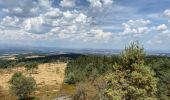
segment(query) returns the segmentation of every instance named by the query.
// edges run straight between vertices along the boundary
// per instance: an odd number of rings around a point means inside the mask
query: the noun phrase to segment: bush
[[[27,98],[30,94],[31,92],[35,91],[36,87],[36,81],[31,77],[27,77],[23,75],[23,74],[19,72],[20,73],[16,72],[18,73],[14,73],[14,74],[10,80],[9,82],[10,86],[10,90],[12,94],[16,95],[17,97],[21,99],[23,98]]]
[[[132,43],[129,48],[126,48],[124,52],[121,55],[121,61],[122,63],[114,65],[114,71],[107,76],[107,83],[106,94],[109,99],[116,100],[156,100],[157,84],[157,78],[154,77],[155,73],[148,68],[149,67],[144,66],[144,60],[145,54],[143,50],[143,48],[140,48],[138,42],[134,42],[136,43]]]
[[[67,76],[66,80],[65,78],[65,83],[71,84],[75,84],[76,82],[75,74],[72,72],[70,72]]]

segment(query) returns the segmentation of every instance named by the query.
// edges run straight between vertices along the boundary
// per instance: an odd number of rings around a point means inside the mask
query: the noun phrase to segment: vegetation
[[[150,65],[152,69],[156,72],[156,76],[159,78],[158,85],[158,92],[157,94],[160,99],[161,100],[170,100],[170,59],[166,58],[161,58],[163,59],[157,59],[152,61]]]
[[[9,82],[10,84],[10,89],[11,93],[15,95],[20,99],[27,98],[36,88],[36,82],[32,77],[28,77],[24,76],[21,72],[16,72],[18,73],[14,73],[14,74],[10,80]]]
[[[25,66],[30,64],[31,63],[35,63],[33,62],[40,63],[44,63],[55,62],[59,61],[60,62],[67,62],[67,61],[75,59],[81,56],[84,56],[80,54],[68,54],[52,55],[47,55],[45,56],[44,54],[44,57],[30,58],[25,58],[28,56],[32,56],[31,54],[29,55],[18,55],[16,56],[16,60],[8,60],[1,58],[0,59],[0,68],[9,68],[21,66]]]
[[[65,82],[71,84],[75,84],[75,83],[83,81],[88,80],[94,81],[95,77],[98,76],[102,75],[109,71],[112,71],[113,64],[119,60],[118,56],[113,56],[109,57],[103,56],[82,56],[84,57],[80,57],[75,60],[70,61],[67,65],[66,74]],[[72,82],[73,80],[74,78],[74,82]]]
[[[127,48],[119,55],[106,56],[100,55],[87,55],[73,54],[55,55],[51,55],[43,57],[37,58],[25,58],[25,56],[17,56],[17,60],[10,60],[0,59],[0,68],[10,68],[18,66],[25,66],[27,70],[33,73],[38,67],[38,63],[57,62],[59,61],[64,62],[68,62],[67,67],[65,71],[65,82],[68,86],[72,86],[77,88],[76,93],[72,96],[75,98],[86,98],[90,100],[108,99],[112,99],[117,100],[115,99],[134,100],[152,100],[156,99],[165,100],[170,100],[170,58],[166,57],[158,56],[146,56],[144,50],[140,47],[138,43],[134,43]],[[36,86],[34,78],[24,76],[22,73],[15,73],[9,82],[10,84],[10,89],[12,93],[20,98],[24,98],[28,96],[33,90],[34,92]],[[83,83],[84,86],[78,84]]]
[[[0,68],[10,68],[14,66],[15,64],[15,62],[13,61],[6,60],[0,59]]]
[[[85,91],[85,86],[83,84],[79,84],[75,87],[77,87],[76,90],[76,91],[72,98],[74,100],[87,100],[87,95]]]
[[[170,58],[166,57],[158,56],[146,56],[144,50],[140,47],[138,43],[136,43],[127,48],[126,48],[124,52],[119,56],[99,56],[95,55],[83,56],[71,61],[67,64],[67,68],[65,72],[65,82],[69,84],[78,84],[82,82],[85,83],[89,83],[91,81],[90,85],[96,87],[96,83],[101,85],[94,91],[98,91],[98,94],[103,94],[97,97],[98,99],[102,97],[102,98],[111,97],[108,95],[114,95],[110,93],[115,92],[114,96],[117,92],[118,94],[118,98],[122,98],[126,100],[129,98],[141,99],[142,98],[146,100],[146,99],[150,99],[154,100],[154,99],[158,98],[161,100],[169,100],[170,98]],[[122,81],[122,84],[113,85],[113,83],[120,82],[118,81]],[[100,78],[104,79],[105,75],[107,78],[107,80],[101,80]],[[107,89],[107,91],[103,90]],[[86,91],[87,93],[90,91]],[[108,85],[111,84],[112,82],[112,85]],[[99,88],[102,87],[101,89]],[[102,92],[104,91],[105,93]],[[121,97],[124,96],[126,97]]]
[[[34,62],[30,62],[32,63],[28,63],[25,67],[29,72],[30,70],[32,74],[36,68],[37,70],[38,68],[38,63]]]
[[[133,43],[127,48],[125,50],[121,55],[121,64],[115,64],[114,67],[114,71],[108,75],[107,76],[107,83],[106,94],[109,99],[114,100],[156,100],[157,84],[157,80],[154,76],[154,72],[150,70],[151,69],[145,66],[144,65],[144,60],[145,54],[143,50],[143,48],[140,48],[138,42],[137,43]]]

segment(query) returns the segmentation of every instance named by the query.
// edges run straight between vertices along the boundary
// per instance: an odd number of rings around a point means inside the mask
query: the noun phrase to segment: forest
[[[74,60],[70,61],[67,65],[65,81],[67,84],[71,84],[75,85],[79,88],[81,88],[76,91],[81,91],[85,94],[76,94],[76,97],[80,97],[80,95],[84,95],[84,97],[88,96],[93,100],[99,100],[99,98],[104,98],[101,100],[155,100],[159,99],[160,100],[169,100],[170,98],[170,58],[168,57],[152,56],[147,56],[142,47],[140,47],[138,43],[135,43],[130,45],[130,47],[126,48],[120,55],[106,56],[99,56],[91,55],[83,57],[80,57]],[[93,90],[94,88],[93,95],[89,93],[89,92]]]

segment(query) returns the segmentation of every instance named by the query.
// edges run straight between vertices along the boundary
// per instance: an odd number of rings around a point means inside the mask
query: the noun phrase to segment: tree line
[[[67,64],[67,68],[65,74],[65,83],[75,85],[80,83],[85,82],[91,81],[91,85],[95,85],[94,82],[97,81],[98,85],[101,81],[101,76],[103,80],[104,78],[104,83],[102,83],[105,87],[101,90],[99,90],[103,92],[101,97],[99,98],[103,98],[107,100],[158,100],[156,99],[165,100],[169,100],[170,98],[170,58],[166,57],[158,57],[146,56],[146,53],[144,52],[144,48],[140,46],[138,42],[134,42],[128,47],[119,55],[115,56],[90,56],[80,57],[76,59],[71,61]]]

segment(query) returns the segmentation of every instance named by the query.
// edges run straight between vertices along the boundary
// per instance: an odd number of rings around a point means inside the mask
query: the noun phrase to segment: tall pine
[[[145,53],[143,48],[139,46],[139,43],[137,42],[133,42],[135,43],[131,43],[131,45],[123,51],[120,57],[121,59],[121,63],[117,64],[114,65],[114,70],[111,74],[107,75],[107,82],[106,95],[109,99],[114,100],[157,100],[156,96],[157,88],[157,78],[154,77],[154,72],[149,68],[146,66],[144,64]]]

